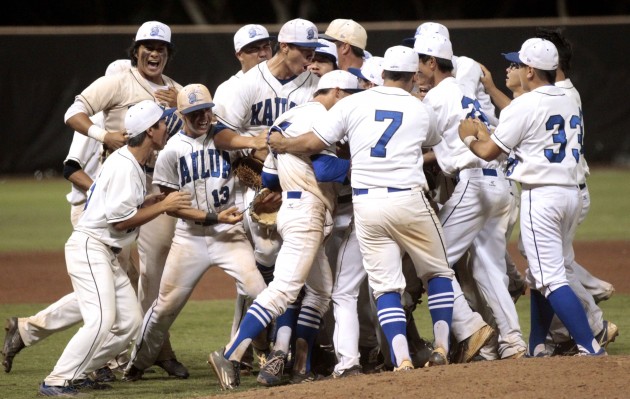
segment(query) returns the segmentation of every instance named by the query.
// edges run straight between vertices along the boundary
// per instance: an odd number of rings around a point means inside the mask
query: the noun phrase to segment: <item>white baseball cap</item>
[[[175,108],[164,109],[152,100],[144,100],[130,107],[127,111],[124,124],[128,138],[132,138],[144,132],[160,120],[165,118],[175,112]]]
[[[452,60],[453,55],[452,44],[448,38],[439,34],[422,34],[415,37],[414,51],[418,53],[448,60]]]
[[[373,56],[366,60],[365,60],[361,68],[348,68],[348,72],[349,72],[358,77],[369,81],[381,87],[384,83],[382,76],[383,68],[383,64],[384,58],[377,56]]]
[[[362,91],[359,86],[359,82],[357,77],[350,73],[346,71],[342,70],[335,70],[327,73],[323,75],[320,79],[318,83],[317,90],[323,89],[327,89],[338,88],[350,92],[355,92]]]
[[[432,34],[438,34],[450,39],[448,28],[442,24],[435,22],[424,22],[417,27],[416,31],[414,36],[418,36],[418,35],[427,33]]]
[[[180,113],[184,115],[188,114],[197,110],[211,108],[215,105],[212,101],[212,97],[207,87],[202,84],[189,84],[180,90],[177,97],[177,108]]]
[[[318,48],[324,46],[318,42],[318,31],[316,26],[311,21],[298,18],[287,22],[282,27],[278,36],[278,42],[291,44],[302,47]]]
[[[127,59],[119,59],[110,63],[106,69],[105,76],[109,76],[124,72],[130,70],[132,66],[131,64],[131,60]]]
[[[515,52],[503,54],[508,61],[525,64],[531,67],[543,70],[556,70],[558,66],[559,58],[556,46],[550,41],[539,38],[530,38],[524,42],[519,52]]]
[[[335,44],[325,39],[320,38],[319,37],[318,42],[323,45],[323,46],[316,49],[315,53],[323,54],[328,56],[333,59],[332,60],[335,65],[337,64],[338,56],[337,50]]]
[[[142,24],[138,30],[134,41],[150,40],[154,40],[163,41],[167,43],[171,43],[171,31],[169,27],[165,24],[157,21],[149,21]]]
[[[235,33],[234,38],[234,47],[236,52],[239,52],[244,47],[252,43],[265,39],[270,40],[275,38],[270,36],[266,28],[261,25],[255,24],[250,24],[242,27]]]
[[[340,41],[365,50],[367,43],[367,31],[358,23],[351,19],[334,19],[329,25],[322,37],[328,40],[336,41]]]
[[[402,45],[398,45],[389,48],[386,50],[382,66],[384,70],[399,72],[416,72],[418,67],[419,61],[418,55],[414,50]]]

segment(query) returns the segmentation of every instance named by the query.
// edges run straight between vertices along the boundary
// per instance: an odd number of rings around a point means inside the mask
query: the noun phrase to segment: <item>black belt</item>
[[[352,191],[354,195],[363,195],[368,194],[370,189],[357,189],[353,188]],[[396,192],[407,191],[411,190],[411,188],[399,188],[387,187],[387,192],[390,193]]]
[[[579,184],[578,186],[580,190],[582,190],[586,188],[586,184],[585,183],[583,184]]]
[[[122,249],[117,247],[109,246],[110,250],[116,255],[118,255],[122,250]]]

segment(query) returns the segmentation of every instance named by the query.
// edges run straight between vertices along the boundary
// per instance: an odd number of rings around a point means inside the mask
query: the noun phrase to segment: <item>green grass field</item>
[[[233,312],[231,300],[218,301],[191,301],[171,328],[173,345],[179,358],[190,370],[192,376],[186,381],[168,378],[160,369],[145,375],[148,380],[135,383],[114,382],[114,390],[87,394],[87,397],[136,398],[193,398],[221,394],[206,362],[208,352],[224,345],[228,338]],[[60,178],[40,181],[21,179],[0,179],[0,252],[17,251],[61,251],[70,232],[69,209],[65,197],[70,184]],[[586,221],[578,230],[577,240],[630,240],[630,183],[630,171],[598,169],[592,171],[589,184],[592,201],[591,211]],[[54,335],[33,347],[27,348],[16,357],[13,370],[10,374],[0,373],[0,391],[3,398],[27,398],[36,397],[38,385],[51,370],[66,344],[78,326]],[[608,348],[611,355],[630,354],[630,323],[626,310],[630,305],[630,296],[617,294],[610,300],[601,304],[607,319],[614,321],[620,327],[621,335]],[[32,315],[47,304],[0,305],[0,318],[18,315]],[[524,336],[529,334],[529,296],[521,298],[517,305]],[[423,336],[430,337],[428,311],[424,302],[416,311],[416,319]],[[256,384],[254,377],[244,377],[242,384],[243,389],[254,388]]]

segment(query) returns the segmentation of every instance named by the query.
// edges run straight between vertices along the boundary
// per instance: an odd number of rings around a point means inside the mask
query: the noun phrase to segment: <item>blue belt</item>
[[[302,192],[300,191],[287,191],[286,194],[287,199],[300,199],[302,194]]]
[[[498,175],[496,170],[494,169],[488,169],[482,168],[482,172],[484,176],[492,176],[497,177]]]
[[[586,188],[586,184],[585,183],[583,184],[579,184],[578,186],[580,190],[582,190]]]
[[[353,188],[352,191],[354,195],[363,195],[368,194],[370,189],[357,189]],[[387,192],[390,193],[396,192],[407,191],[411,190],[411,188],[399,188],[387,187]]]

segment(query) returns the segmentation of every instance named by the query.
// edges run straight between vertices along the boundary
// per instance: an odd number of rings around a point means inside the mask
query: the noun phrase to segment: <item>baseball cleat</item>
[[[5,329],[6,333],[3,348],[3,364],[5,372],[9,373],[11,370],[14,357],[25,347],[25,345],[20,335],[18,325],[18,320],[16,317],[12,317],[6,320]]]
[[[494,329],[488,325],[485,325],[463,341],[458,344],[457,352],[452,363],[469,363],[479,352],[492,338],[495,334]]]
[[[322,379],[321,376],[317,375],[311,371],[311,372],[306,373],[296,372],[298,371],[293,371],[289,380],[290,384],[296,384],[307,383],[315,381]]]
[[[208,364],[210,364],[212,369],[216,376],[223,390],[229,390],[237,388],[240,384],[240,363],[237,361],[231,361],[225,358],[223,354],[224,350],[211,352],[208,359]]]
[[[605,349],[604,348],[600,348],[600,350],[594,353],[591,353],[587,351],[581,351],[576,355],[574,356],[587,356],[596,357],[607,356],[607,353]]]
[[[186,367],[180,362],[177,359],[173,358],[171,359],[156,361],[154,364],[163,369],[167,372],[169,376],[172,376],[181,379],[186,379],[189,377],[189,373]]]
[[[122,381],[129,382],[133,382],[142,379],[144,372],[144,370],[142,370],[133,365],[130,364],[127,369],[125,369],[122,379]]]
[[[335,379],[346,378],[365,374],[362,371],[362,366],[360,365],[355,365],[345,370],[338,371],[334,371],[330,376],[323,378],[326,379]]]
[[[447,353],[445,349],[440,347],[436,347],[432,352],[429,358],[429,359],[428,363],[429,367],[440,366],[447,365],[448,363]]]
[[[501,358],[501,360],[518,359],[524,357],[526,354],[526,349],[521,349],[511,355]]]
[[[78,391],[75,387],[71,386],[54,386],[46,385],[43,381],[39,387],[38,396],[57,397],[75,397],[79,395]]]
[[[413,364],[410,359],[406,359],[401,362],[400,366],[394,368],[393,372],[408,371],[413,370],[414,368]]]
[[[607,349],[607,347],[610,342],[614,342],[616,338],[619,334],[617,325],[604,319],[603,324],[603,330],[594,337],[602,348]]]
[[[72,387],[78,390],[108,390],[113,388],[110,384],[102,384],[95,381],[89,378],[84,378],[86,379],[72,381]]]
[[[265,363],[261,368],[257,378],[257,382],[265,386],[274,386],[282,384],[282,377],[284,369],[287,354],[280,350],[276,350],[271,352]]]
[[[94,381],[101,383],[112,382],[116,380],[116,377],[112,370],[107,365],[103,367],[98,369],[91,373],[91,376]]]

